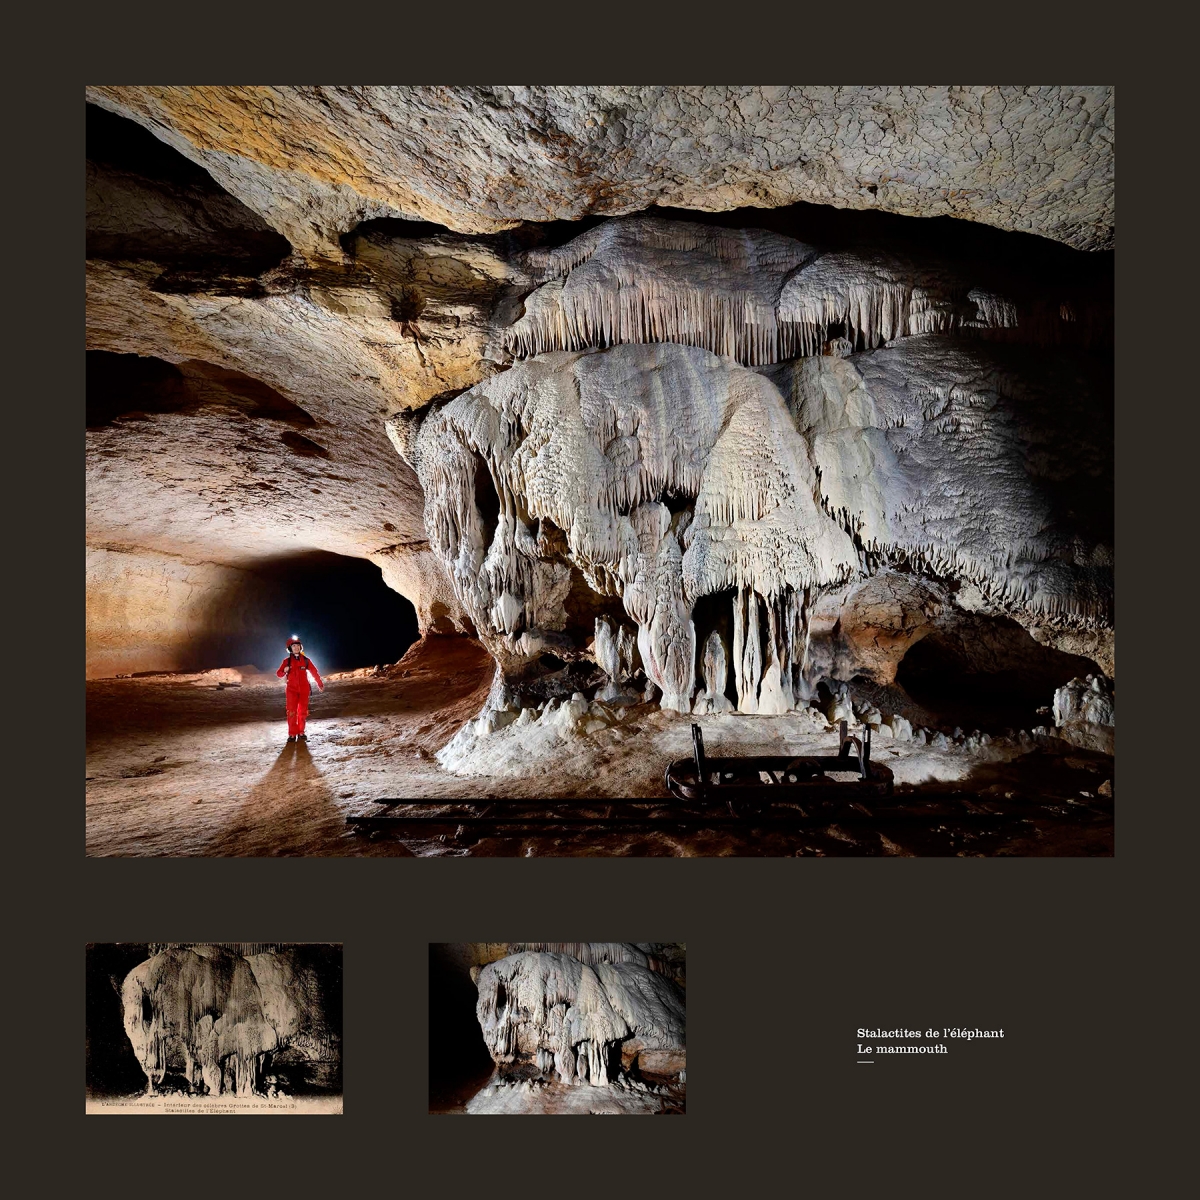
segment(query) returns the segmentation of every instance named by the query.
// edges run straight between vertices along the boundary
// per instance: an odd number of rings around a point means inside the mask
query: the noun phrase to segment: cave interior
[[[843,716],[928,753],[1056,738],[1084,753],[1111,754],[1113,721],[1112,484],[1113,251],[1106,237],[929,210],[886,211],[887,181],[847,203],[723,203],[721,211],[658,202],[542,220],[508,219],[475,228],[361,205],[297,224],[279,183],[239,174],[164,116],[151,120],[139,89],[96,88],[87,106],[88,672],[99,729],[116,679],[159,680],[233,670],[223,686],[260,687],[294,632],[326,673],[387,666],[389,688],[413,673],[400,662],[419,644],[434,683],[440,642],[471,638],[486,650],[475,717],[424,712],[440,771],[503,786],[545,755],[598,763],[591,745],[662,712],[709,722],[813,712],[829,723]]]
[[[429,1112],[440,1115],[555,1114],[606,1112],[681,1116],[686,1102],[686,1040],[685,1036],[686,946],[682,943],[524,943],[431,943],[429,949]]]

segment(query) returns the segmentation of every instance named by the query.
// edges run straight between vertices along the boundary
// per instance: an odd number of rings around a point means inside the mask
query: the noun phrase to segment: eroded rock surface
[[[1087,250],[1111,246],[1113,223],[1113,101],[1109,87],[165,87],[89,87],[88,100],[139,122],[210,172],[218,182],[309,256],[336,257],[338,236],[364,220],[386,217],[430,220],[464,232],[493,232],[523,221],[573,220],[591,214],[618,215],[657,205],[713,211],[811,202],[924,216],[952,215],[1041,234]]]

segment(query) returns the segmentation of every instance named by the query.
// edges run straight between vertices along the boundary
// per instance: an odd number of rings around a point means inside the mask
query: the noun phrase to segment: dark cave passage
[[[106,1097],[138,1094],[146,1088],[146,1076],[125,1033],[120,989],[125,976],[152,954],[147,943],[112,943],[87,945],[85,987],[86,1074],[88,1095]]]
[[[897,670],[896,681],[916,703],[938,716],[943,724],[995,733],[1053,724],[1047,712],[1056,689],[1074,677],[1100,671],[1092,660],[1052,649],[1035,642],[1020,626],[1006,618],[979,623],[987,627],[935,632],[916,642],[906,653]]]
[[[206,409],[217,408],[301,428],[311,428],[317,423],[309,413],[263,382],[247,374],[194,359],[175,364],[156,357],[88,349],[86,353],[86,423],[89,430],[105,427],[122,417],[135,418],[153,414],[192,415]],[[282,435],[284,442],[296,436],[289,431]]]
[[[430,1112],[446,1112],[460,1108],[486,1084],[493,1071],[493,1063],[482,1035],[476,1014],[477,990],[466,967],[453,956],[456,946],[433,943],[429,946],[429,1089]]]
[[[284,640],[293,633],[301,637],[306,651],[324,672],[350,669],[397,661],[419,636],[415,609],[410,601],[385,585],[379,568],[369,561],[325,552],[314,552],[274,562],[269,568],[256,568],[256,574],[267,574],[282,601],[276,619],[278,650],[270,661],[272,668],[282,661]]]
[[[301,637],[305,650],[323,674],[395,662],[420,636],[413,604],[385,584],[379,568],[367,560],[320,551],[313,551],[244,566],[238,586],[212,591],[198,632],[192,635],[184,662],[175,669],[191,671],[250,665],[273,673],[285,656],[285,641],[292,633]]]

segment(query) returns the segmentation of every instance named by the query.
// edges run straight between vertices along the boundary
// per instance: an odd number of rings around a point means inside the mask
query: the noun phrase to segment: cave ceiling
[[[1113,237],[1112,95],[1107,87],[169,87],[98,86],[87,89],[89,101],[142,124],[197,164],[307,256],[336,257],[338,236],[364,220],[387,217],[429,220],[463,233],[493,233],[517,224],[626,214],[654,205],[712,211],[807,202],[920,216],[950,215],[1047,236],[1084,250],[1108,248]]]

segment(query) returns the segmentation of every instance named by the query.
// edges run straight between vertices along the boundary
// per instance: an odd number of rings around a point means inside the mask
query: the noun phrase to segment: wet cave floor
[[[1097,792],[1113,775],[1113,758],[1051,739],[988,761],[965,753],[879,739],[873,753],[896,771],[896,795],[886,814],[846,812],[796,828],[730,827],[549,830],[502,835],[466,827],[352,830],[346,818],[375,814],[382,799],[497,800],[554,798],[581,801],[581,812],[602,814],[605,798],[664,798],[663,773],[670,759],[690,756],[690,719],[643,706],[630,709],[620,729],[574,740],[540,772],[523,776],[462,778],[443,769],[433,756],[484,705],[492,677],[492,662],[474,640],[448,637],[420,641],[399,663],[380,674],[335,677],[311,700],[307,743],[286,744],[282,683],[248,677],[241,687],[219,687],[200,678],[167,676],[93,681],[87,684],[86,853],[95,856],[813,856],[1105,856],[1113,854],[1113,802]],[[779,744],[795,745],[797,753],[832,753],[836,746],[806,713],[803,718],[703,717],[710,753],[778,752]]]

